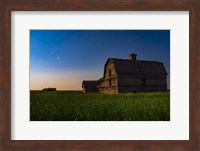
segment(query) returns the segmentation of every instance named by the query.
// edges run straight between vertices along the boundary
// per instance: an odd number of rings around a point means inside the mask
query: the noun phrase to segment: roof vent
[[[129,55],[129,60],[136,60],[136,57],[137,55],[133,53]]]

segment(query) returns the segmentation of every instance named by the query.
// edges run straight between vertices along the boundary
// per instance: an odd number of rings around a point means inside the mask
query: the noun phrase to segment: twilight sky
[[[130,53],[137,53],[137,60],[151,60],[163,62],[168,74],[168,87],[169,89],[170,69],[170,30],[31,30],[30,33],[30,90],[40,90],[47,87],[54,87],[60,90],[81,90],[81,85],[83,80],[97,80],[103,76],[104,63],[105,65],[107,58],[122,58],[126,59]]]

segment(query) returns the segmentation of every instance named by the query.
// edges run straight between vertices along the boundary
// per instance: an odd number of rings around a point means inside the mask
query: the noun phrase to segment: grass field
[[[123,94],[94,94],[96,93],[83,94],[82,92],[64,91],[49,92],[35,91],[31,91],[30,96],[30,120],[33,121],[170,121],[170,92],[160,93],[145,93]]]

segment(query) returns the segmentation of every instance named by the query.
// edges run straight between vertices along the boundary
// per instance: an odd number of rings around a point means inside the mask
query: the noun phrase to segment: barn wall
[[[156,78],[146,79],[146,86],[144,91],[148,92],[159,91],[167,91],[167,88],[166,75],[165,78]]]
[[[146,85],[166,85],[166,79],[164,78],[146,78],[132,77],[128,76],[130,77],[126,76],[128,77],[119,77],[118,80],[118,84],[121,85],[133,85],[138,86],[142,85],[142,79],[146,79],[145,80]]]
[[[167,91],[167,86],[144,86],[146,87],[140,86],[118,86],[118,93],[129,93],[144,92],[163,92]]]
[[[95,87],[85,87],[84,89],[83,87],[83,92],[96,92],[97,91]]]
[[[163,92],[167,91],[167,86],[163,85],[159,85],[157,86],[149,86],[145,87],[144,91],[147,92]]]
[[[100,93],[109,93],[107,94],[114,93],[118,93],[117,82],[117,78],[111,78],[111,84],[111,86],[109,81],[110,79],[108,79],[104,80],[104,87],[100,89],[99,90]]]
[[[105,68],[104,86],[104,88],[99,89],[100,93],[114,94],[118,93],[118,89],[117,84],[118,86],[117,74],[115,68],[114,63],[111,59],[107,64]],[[110,76],[110,72],[111,70],[111,74]]]
[[[105,74],[105,78],[109,78],[109,70],[111,70],[111,76],[116,76],[117,75],[115,70],[114,63],[114,62],[110,60],[107,64],[106,67]]]
[[[126,77],[122,77],[118,78],[118,93],[124,93],[141,92],[151,92],[156,91],[154,92],[161,91],[167,91],[167,89],[166,78],[149,78],[145,79],[145,84],[144,84],[142,79],[144,79],[145,78],[132,77],[128,76]]]
[[[117,79],[118,78],[110,78],[108,79],[106,79],[104,85],[104,86],[108,87],[108,86],[117,86],[117,82],[118,84]],[[111,85],[110,85],[110,81],[111,79]]]
[[[129,93],[142,92],[142,87],[138,86],[129,86],[125,85],[127,86],[118,86],[118,93]]]
[[[122,78],[118,78],[118,85],[125,85],[132,86],[130,85],[139,86],[141,85],[141,79],[132,77],[122,77],[124,78],[120,77]]]
[[[117,94],[118,92],[118,87],[116,86],[112,86],[108,87],[104,87],[99,89],[100,94],[101,93],[110,94]]]
[[[166,80],[162,78],[163,79],[158,78],[160,79],[146,79],[146,85],[166,85]]]
[[[89,92],[97,92],[98,90],[96,87],[96,83],[85,83],[83,86],[83,91],[84,93]]]

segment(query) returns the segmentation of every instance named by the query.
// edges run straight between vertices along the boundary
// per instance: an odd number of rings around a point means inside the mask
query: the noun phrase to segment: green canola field
[[[30,120],[33,121],[170,121],[170,92],[166,92],[162,93],[161,92],[145,93],[138,93],[116,94],[109,94],[87,93],[85,94],[80,91],[58,91],[52,92],[34,91],[30,91]]]

